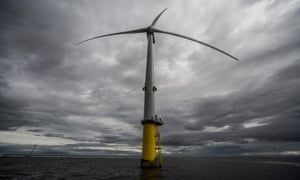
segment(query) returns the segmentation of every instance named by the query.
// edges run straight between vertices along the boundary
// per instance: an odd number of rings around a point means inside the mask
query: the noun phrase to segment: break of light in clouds
[[[238,57],[241,61],[237,62],[206,47],[179,38],[157,33],[154,48],[157,94],[157,113],[163,117],[165,125],[160,128],[163,153],[177,155],[271,154],[299,154],[300,146],[300,101],[299,97],[300,87],[300,2],[295,0],[287,1],[244,1],[240,0],[222,1],[125,1],[30,1],[3,0],[0,4],[0,73],[0,153],[29,153],[34,144],[40,144],[35,153],[65,154],[140,155],[142,128],[140,122],[143,112],[143,87],[145,75],[146,45],[146,38],[144,34],[117,36],[96,40],[74,47],[75,43],[92,36],[144,27],[150,24],[155,16],[164,8],[169,7],[155,26],[159,28],[193,37],[214,45]]]

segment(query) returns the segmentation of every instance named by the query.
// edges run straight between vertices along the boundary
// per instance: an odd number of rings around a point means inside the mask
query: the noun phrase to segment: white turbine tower
[[[155,112],[155,92],[157,89],[154,84],[154,71],[152,53],[152,46],[155,42],[155,38],[154,34],[159,33],[171,35],[190,40],[213,49],[234,59],[234,60],[238,60],[237,58],[222,50],[218,48],[206,43],[187,36],[182,35],[175,33],[161,30],[153,27],[160,17],[167,9],[164,9],[153,21],[150,26],[143,28],[132,30],[126,31],[107,34],[93,37],[82,41],[76,44],[76,45],[92,40],[104,37],[118,35],[127,34],[146,33],[148,42],[147,55],[146,72],[145,85],[143,89],[145,91],[144,102],[144,116],[141,122],[144,126],[143,131],[143,147],[142,152],[141,167],[161,167],[160,148],[161,147],[157,147],[158,142],[159,138],[159,132],[156,126],[164,125],[160,117],[159,119]],[[156,152],[157,149],[159,153]]]

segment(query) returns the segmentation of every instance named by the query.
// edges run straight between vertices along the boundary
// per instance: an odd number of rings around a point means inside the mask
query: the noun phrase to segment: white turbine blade
[[[146,28],[140,28],[142,29],[138,29],[126,31],[114,33],[107,34],[93,37],[79,42],[74,45],[78,45],[88,41],[93,40],[95,39],[104,37],[108,36],[119,35],[126,34],[141,33],[146,32]]]
[[[167,34],[183,38],[189,40],[199,43],[205,46],[209,47],[222,53],[238,61],[238,58],[237,58],[222,50],[218,48],[204,42],[194,39],[193,38],[178,34],[170,32],[164,31],[157,29],[153,28],[154,33],[155,32]]]
[[[153,21],[151,25],[152,26],[154,26],[160,17],[167,9],[166,7],[161,13],[157,15],[157,16]]]

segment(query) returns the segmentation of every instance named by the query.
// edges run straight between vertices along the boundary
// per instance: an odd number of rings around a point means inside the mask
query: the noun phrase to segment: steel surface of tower
[[[77,45],[85,42],[91,40],[95,39],[109,36],[127,34],[146,33],[148,42],[147,49],[146,75],[145,80],[145,85],[143,89],[145,93],[144,100],[144,116],[141,122],[143,126],[143,141],[142,150],[141,167],[144,168],[153,167],[157,168],[162,166],[160,152],[161,152],[160,145],[160,134],[157,127],[163,125],[161,118],[156,115],[155,110],[155,93],[157,89],[154,84],[154,71],[152,51],[152,46],[155,42],[155,38],[154,33],[159,33],[166,34],[174,36],[193,41],[202,45],[206,46],[226,55],[238,61],[238,59],[226,52],[211,45],[193,38],[175,33],[161,30],[153,27],[160,17],[166,10],[165,8],[153,21],[151,25],[145,28],[143,28],[132,30],[114,33],[102,35],[90,38],[77,43]]]

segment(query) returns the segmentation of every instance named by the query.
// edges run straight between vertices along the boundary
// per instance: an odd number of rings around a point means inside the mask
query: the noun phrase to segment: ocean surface
[[[198,180],[267,180],[300,180],[300,157],[237,157],[215,158],[183,158],[167,157],[163,159],[163,168],[159,169],[139,169],[140,158],[96,158],[40,157],[0,157],[0,179],[53,179],[92,179],[115,180],[148,180],[146,179],[155,180],[191,180],[195,179]]]

